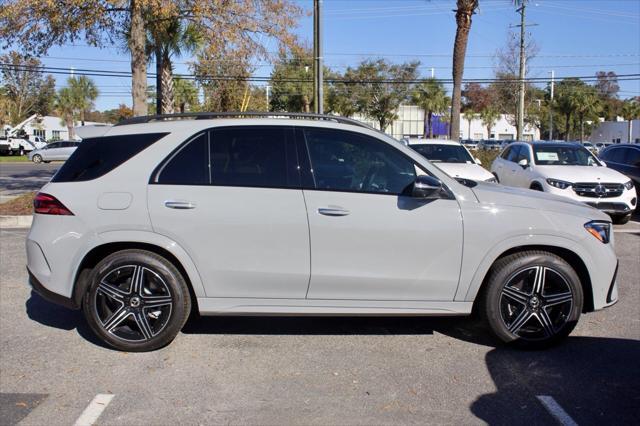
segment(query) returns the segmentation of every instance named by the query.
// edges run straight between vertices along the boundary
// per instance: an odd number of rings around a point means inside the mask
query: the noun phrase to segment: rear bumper
[[[29,276],[29,283],[32,288],[35,292],[46,300],[51,302],[62,306],[67,308],[76,310],[80,308],[79,304],[71,298],[69,298],[53,292],[44,287],[42,284],[27,267],[27,271]]]

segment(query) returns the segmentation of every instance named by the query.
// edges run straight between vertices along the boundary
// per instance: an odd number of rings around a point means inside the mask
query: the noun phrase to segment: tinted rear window
[[[62,182],[85,181],[95,179],[106,174],[166,135],[168,133],[151,133],[145,134],[110,136],[85,139],[54,176],[51,182]]]

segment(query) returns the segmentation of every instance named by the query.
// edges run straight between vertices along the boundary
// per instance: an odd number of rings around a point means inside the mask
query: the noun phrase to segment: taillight
[[[33,202],[34,206],[34,212],[38,214],[59,215],[72,215],[74,214],[57,199],[49,194],[41,193],[37,193],[35,197]]]

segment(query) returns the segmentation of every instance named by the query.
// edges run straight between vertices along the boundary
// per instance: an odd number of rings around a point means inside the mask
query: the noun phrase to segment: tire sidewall
[[[42,157],[39,155],[37,154],[32,157],[32,161],[35,163],[41,163],[42,161]]]
[[[573,329],[577,323],[582,311],[584,300],[583,290],[578,276],[568,263],[559,257],[548,253],[532,253],[524,256],[515,256],[503,267],[498,269],[492,274],[486,296],[485,315],[490,327],[497,337],[504,342],[528,347],[541,348],[554,344],[566,337]],[[509,331],[501,316],[500,305],[502,290],[509,279],[519,272],[535,266],[543,266],[552,269],[563,277],[570,287],[574,297],[571,311],[567,320],[563,326],[553,337],[541,340],[524,340]]]
[[[178,270],[169,262],[155,253],[138,250],[127,250],[112,254],[101,261],[92,271],[89,278],[90,283],[83,300],[83,311],[91,329],[104,341],[116,349],[133,352],[140,352],[153,350],[165,346],[173,340],[182,328],[188,317],[190,310],[190,297],[186,282]],[[168,288],[173,300],[171,315],[165,328],[157,335],[146,341],[140,342],[130,342],[122,340],[104,330],[97,313],[95,304],[99,281],[116,268],[128,265],[139,265],[149,269],[161,276]]]

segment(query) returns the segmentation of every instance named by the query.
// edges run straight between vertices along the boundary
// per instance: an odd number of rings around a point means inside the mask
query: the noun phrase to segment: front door
[[[305,298],[310,276],[310,255],[308,223],[303,195],[300,185],[292,130],[286,127],[250,126],[219,128],[199,134],[180,148],[170,159],[155,172],[148,189],[148,205],[154,231],[166,235],[182,246],[194,261],[202,278],[207,297],[280,298]]]
[[[424,173],[412,160],[390,144],[372,137],[347,131],[313,128],[305,128],[300,132],[309,155],[311,174],[304,193],[310,225],[312,270],[308,299],[392,300],[453,300],[459,277],[462,249],[462,220],[458,203],[453,197],[428,201],[415,199],[408,195],[417,173]]]

